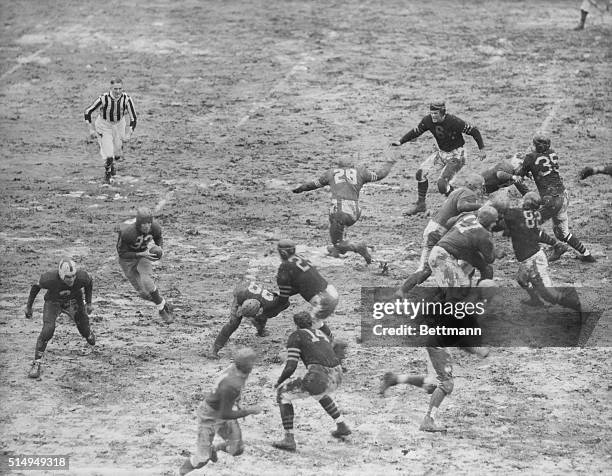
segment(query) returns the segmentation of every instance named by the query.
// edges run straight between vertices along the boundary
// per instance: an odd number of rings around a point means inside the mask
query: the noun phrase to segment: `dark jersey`
[[[141,233],[136,227],[134,219],[120,224],[118,236],[117,249],[120,258],[129,259],[135,258],[136,253],[144,251],[150,246],[152,241],[159,246],[163,246],[163,242],[161,226],[153,219],[149,233]]]
[[[263,310],[264,316],[271,309],[275,308],[278,300],[278,295],[263,288],[255,282],[251,281],[246,283],[241,283],[237,285],[233,292],[236,303],[239,306],[249,299],[255,299],[260,303]]]
[[[565,190],[563,182],[559,174],[558,156],[551,148],[546,152],[542,153],[532,152],[526,155],[521,168],[517,175],[525,176],[530,173],[536,184],[539,193],[541,197],[548,196],[559,196],[563,194]]]
[[[247,377],[236,369],[234,366],[230,366],[219,375],[212,391],[205,399],[206,403],[215,410],[220,410],[224,404],[229,408],[233,407],[239,400],[246,381]]]
[[[47,290],[43,300],[48,301],[66,303],[75,299],[81,301],[83,300],[83,288],[85,291],[85,297],[88,297],[88,302],[91,302],[91,296],[93,281],[87,272],[83,270],[77,270],[73,285],[69,286],[61,279],[57,270],[54,270],[43,273],[40,278],[38,285],[41,288]]]
[[[540,250],[539,244],[539,238],[540,232],[539,227],[542,223],[542,219],[539,211],[529,210],[525,210],[517,208],[510,208],[504,213],[503,218],[505,226],[505,233],[510,236],[515,255],[518,261],[523,261],[532,256]]]
[[[476,268],[481,269],[483,265],[493,263],[495,258],[494,251],[494,246],[492,241],[490,232],[481,225],[476,215],[472,213],[465,213],[455,224],[440,240],[437,245],[443,248],[456,258],[466,261]]]
[[[510,186],[514,184],[519,192],[524,195],[529,191],[528,187],[522,183],[514,183],[512,176],[516,174],[513,165],[508,161],[503,161],[498,163],[494,166],[481,172],[483,178],[485,183],[484,187],[485,193],[490,194],[502,188]]]
[[[295,294],[299,294],[308,302],[316,295],[327,288],[328,283],[320,274],[316,268],[306,259],[298,255],[293,255],[287,260],[282,262],[278,270],[277,277],[277,282],[279,289],[280,297],[287,298]]]
[[[362,166],[355,168],[337,168],[326,171],[321,177],[314,181],[314,185],[318,188],[329,185],[333,199],[337,199],[358,201],[360,191],[365,183],[372,182],[380,180],[376,172],[372,172]]]
[[[340,363],[328,338],[321,330],[310,328],[306,329],[299,329],[293,332],[289,337],[287,342],[288,360],[293,360],[298,361],[300,358],[306,367],[311,364],[318,364],[327,367],[337,367]]]
[[[404,143],[415,139],[427,131],[431,132],[437,142],[439,149],[445,152],[450,152],[465,145],[463,134],[471,135],[477,143],[480,150],[485,147],[480,133],[478,129],[459,118],[451,114],[446,114],[442,122],[434,123],[429,113],[421,120],[419,124],[400,139],[400,143]]]
[[[477,210],[481,205],[478,195],[474,192],[466,188],[462,187],[452,191],[446,199],[438,211],[434,216],[432,220],[441,225],[446,227],[446,222],[451,218],[464,212]]]

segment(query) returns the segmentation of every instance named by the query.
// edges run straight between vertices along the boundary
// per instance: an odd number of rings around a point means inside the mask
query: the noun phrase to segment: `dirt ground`
[[[594,474],[612,472],[612,332],[610,307],[612,194],[610,177],[599,175],[579,183],[576,172],[583,166],[611,162],[612,15],[591,14],[584,32],[571,31],[579,19],[579,1],[256,1],[18,1],[1,3],[0,123],[3,145],[1,152],[0,445],[3,454],[70,455],[70,470],[51,474],[98,475],[171,475],[195,445],[195,408],[237,347],[251,345],[262,355],[242,397],[245,404],[261,404],[266,411],[241,421],[247,450],[240,458],[225,455],[195,474],[251,475],[368,474]],[[441,422],[450,427],[447,435],[419,433],[418,426],[429,402],[425,392],[403,386],[391,389],[385,399],[376,394],[383,371],[423,372],[427,359],[424,349],[366,347],[356,342],[361,286],[397,286],[417,264],[424,219],[401,216],[415,198],[414,170],[433,149],[434,139],[428,134],[400,149],[401,158],[387,179],[362,191],[363,217],[349,232],[375,246],[375,263],[367,267],[358,255],[339,260],[326,257],[328,191],[294,195],[290,188],[319,175],[335,157],[348,156],[375,167],[384,161],[387,145],[414,127],[436,97],[445,97],[449,111],[473,122],[481,129],[489,155],[483,164],[477,160],[475,142],[467,136],[468,168],[479,171],[514,152],[526,150],[537,128],[550,132],[572,200],[569,214],[573,231],[587,243],[598,261],[587,265],[568,254],[551,266],[554,283],[582,286],[587,305],[604,313],[586,348],[497,348],[486,360],[456,353],[456,389],[440,409]],[[277,356],[292,329],[291,312],[306,308],[300,298],[292,298],[292,308],[269,322],[270,337],[257,338],[252,327],[241,326],[216,362],[202,356],[227,318],[232,288],[241,278],[252,276],[276,290],[276,239],[292,237],[342,295],[331,325],[335,333],[351,343],[344,384],[335,397],[354,433],[343,443],[331,438],[332,421],[313,400],[296,404],[297,454],[285,454],[270,446],[283,433],[272,387],[283,367]],[[24,320],[23,311],[31,283],[68,253],[95,278],[93,326],[99,343],[90,351],[72,323],[62,316],[48,350],[40,381],[26,378],[41,324],[42,292],[36,301],[34,319]],[[162,325],[154,308],[139,299],[121,273],[115,256],[116,225],[143,204],[155,208],[164,231],[166,254],[155,270],[159,288],[176,306],[176,323]],[[114,74],[123,78],[125,91],[133,97],[140,120],[113,186],[102,186],[103,165],[95,144],[87,142],[82,112],[103,91]],[[496,241],[508,254],[496,263],[496,283],[514,288],[516,267],[506,239]],[[442,199],[430,188],[429,203],[434,211]],[[382,276],[379,261],[389,262],[390,274]],[[506,309],[509,318],[522,309]]]

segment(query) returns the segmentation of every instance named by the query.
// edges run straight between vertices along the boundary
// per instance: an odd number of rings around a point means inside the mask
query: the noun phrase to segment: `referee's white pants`
[[[98,141],[100,146],[100,153],[103,159],[122,155],[122,145],[124,140],[128,138],[128,134],[126,132],[126,124],[125,117],[115,123],[110,122],[102,118],[102,116],[98,116],[95,122],[95,128],[99,135]]]

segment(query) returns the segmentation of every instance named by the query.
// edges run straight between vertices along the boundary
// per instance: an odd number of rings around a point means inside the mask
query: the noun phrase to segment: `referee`
[[[137,118],[133,102],[131,98],[123,92],[122,80],[118,78],[111,78],[110,83],[110,90],[98,97],[95,101],[84,113],[85,121],[89,124],[90,136],[98,140],[102,157],[105,161],[105,183],[111,183],[112,177],[116,175],[115,162],[120,160],[123,140],[129,139],[136,126]],[[100,112],[95,121],[95,126],[92,122],[92,114],[99,108]],[[126,128],[126,113],[130,118],[129,129]]]

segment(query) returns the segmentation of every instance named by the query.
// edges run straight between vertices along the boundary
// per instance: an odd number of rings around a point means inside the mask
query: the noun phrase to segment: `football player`
[[[532,306],[543,306],[540,297],[549,302],[580,311],[581,307],[579,298],[574,288],[556,289],[552,288],[553,284],[548,272],[548,263],[545,253],[540,249],[539,242],[550,244],[551,238],[539,229],[542,221],[541,214],[539,210],[541,202],[539,195],[535,192],[529,192],[523,198],[522,208],[510,208],[503,213],[503,223],[495,226],[504,230],[504,235],[510,237],[516,258],[519,263],[517,280],[521,287],[526,290],[530,297],[525,303]]]
[[[24,315],[28,319],[32,318],[33,313],[32,306],[41,289],[46,289],[47,291],[44,297],[43,316],[43,327],[37,340],[34,359],[28,375],[31,378],[39,378],[41,373],[42,359],[48,343],[54,335],[57,317],[62,313],[69,315],[74,321],[80,334],[84,337],[89,345],[93,346],[96,342],[94,332],[90,329],[89,316],[93,311],[92,300],[93,280],[85,270],[77,269],[76,264],[70,258],[63,258],[60,262],[58,268],[44,273],[40,277],[39,282],[31,287]]]
[[[418,197],[417,201],[411,209],[406,212],[407,216],[426,211],[426,196],[428,188],[428,175],[435,169],[442,170],[437,182],[438,190],[441,194],[447,195],[453,190],[449,182],[459,170],[465,165],[467,155],[463,147],[465,143],[463,133],[472,136],[478,145],[480,160],[486,158],[485,146],[479,130],[458,117],[446,112],[446,105],[444,101],[437,101],[430,104],[430,114],[423,117],[419,124],[397,141],[393,142],[391,146],[399,146],[407,142],[415,140],[426,131],[430,131],[436,140],[438,150],[422,163],[416,173]]]
[[[285,433],[283,440],[272,443],[274,447],[289,451],[295,451],[296,445],[293,432],[294,414],[293,400],[311,397],[318,401],[323,408],[334,420],[336,428],[331,434],[337,439],[352,434],[330,394],[338,388],[342,379],[342,368],[334,350],[327,335],[313,327],[313,319],[307,312],[301,312],[294,315],[293,319],[298,329],[289,336],[286,347],[288,354],[285,366],[275,386],[277,390],[277,401],[279,405],[282,422]],[[307,369],[306,374],[302,377],[290,379],[297,367],[299,360],[303,362]]]
[[[465,212],[477,210],[481,205],[484,180],[478,173],[471,173],[461,177],[456,177],[453,182],[454,186],[462,185],[451,192],[438,211],[429,221],[423,233],[422,249],[418,270],[407,278],[399,290],[399,294],[403,297],[415,286],[425,281],[432,274],[428,263],[428,259],[432,249],[443,235],[447,232],[446,224],[449,219]]]
[[[120,267],[129,281],[142,298],[155,304],[162,319],[168,323],[173,320],[170,306],[164,298],[162,298],[152,277],[152,262],[161,259],[162,253],[153,254],[149,251],[155,246],[159,252],[163,246],[162,230],[160,224],[154,219],[150,209],[143,207],[137,210],[135,220],[130,220],[120,224],[118,234],[117,249]]]
[[[568,244],[578,252],[581,260],[585,262],[592,263],[596,261],[584,244],[569,230],[569,223],[568,212],[569,196],[559,173],[559,159],[557,154],[551,147],[551,139],[543,134],[538,133],[532,138],[533,150],[525,156],[523,163],[517,174],[518,177],[524,177],[529,174],[533,177],[543,204],[541,215],[544,222],[552,218],[554,235],[560,240]],[[559,258],[554,254],[549,258],[551,262]]]
[[[484,193],[489,194],[493,193],[503,188],[514,185],[521,195],[525,195],[529,190],[526,184],[516,175],[520,169],[522,162],[520,155],[516,154],[508,160],[499,161],[496,165],[481,172],[484,182]]]
[[[471,287],[471,274],[475,267],[480,271],[481,279],[492,279],[492,273],[491,265],[495,259],[495,253],[490,231],[491,227],[498,221],[498,211],[490,205],[484,205],[476,213],[466,213],[457,218],[454,224],[433,248],[430,254],[428,263],[437,286],[442,288],[463,287]]]
[[[196,469],[204,467],[209,461],[217,462],[217,451],[223,451],[233,456],[238,456],[244,452],[244,444],[238,419],[261,413],[262,409],[258,406],[236,409],[239,400],[247,379],[253,368],[256,360],[256,354],[251,348],[243,348],[236,353],[233,364],[222,372],[217,378],[213,389],[197,409],[198,425],[197,447],[195,453],[185,460],[179,470],[181,476],[185,475]],[[220,443],[212,444],[216,434],[225,441]]]
[[[327,249],[331,255],[337,257],[350,251],[360,254],[368,264],[373,262],[366,243],[353,243],[345,239],[345,229],[355,224],[360,217],[361,213],[359,206],[359,193],[364,184],[381,180],[387,176],[397,159],[389,160],[384,167],[374,173],[363,166],[356,166],[341,158],[337,163],[337,167],[327,170],[320,178],[303,184],[292,190],[295,194],[317,189],[329,185],[332,197],[331,207],[329,213],[330,228],[329,232],[332,245]]]
[[[280,308],[285,309],[290,297],[299,293],[312,307],[310,313],[313,319],[313,327],[322,331],[332,340],[332,333],[325,321],[336,309],[339,299],[339,295],[335,287],[324,279],[312,263],[302,256],[296,253],[296,245],[292,240],[283,239],[278,242],[277,247],[281,262],[277,274],[277,282],[279,289],[279,296],[276,306],[271,308],[269,312],[275,312]]]
[[[277,315],[289,306],[288,300],[283,304],[277,306],[279,297],[277,293],[272,293],[253,281],[246,283],[240,283],[234,288],[229,320],[222,328],[213,345],[212,352],[212,357],[217,358],[219,350],[224,346],[231,336],[239,326],[243,317],[249,318],[257,331],[257,335],[262,337],[268,335],[265,327],[268,319]]]
[[[398,375],[392,372],[385,372],[379,393],[384,396],[385,392],[389,387],[406,383],[423,389],[431,395],[427,412],[419,428],[421,431],[432,432],[446,432],[446,428],[437,425],[435,420],[438,414],[439,408],[445,397],[451,394],[454,388],[454,380],[452,370],[452,358],[448,347],[458,347],[467,352],[483,358],[489,356],[489,349],[485,347],[478,347],[479,339],[472,336],[448,335],[444,336],[435,334],[427,338],[426,347],[430,364],[436,374],[437,382],[427,375]],[[493,286],[492,280],[484,280],[479,283],[479,288],[463,288],[461,294],[457,294],[456,290],[445,288],[431,288],[431,297],[426,301],[433,302],[481,301],[490,297],[483,288]],[[432,323],[434,327],[439,323],[447,327],[455,325],[462,328],[479,327],[478,321],[474,315],[465,316],[460,319],[450,319],[445,315],[439,319],[435,316],[427,315],[428,321]]]
[[[604,174],[612,176],[612,164],[607,164],[609,165],[605,165],[593,167],[588,166],[583,168],[580,172],[579,175],[580,180],[583,180],[593,175],[598,174]]]

